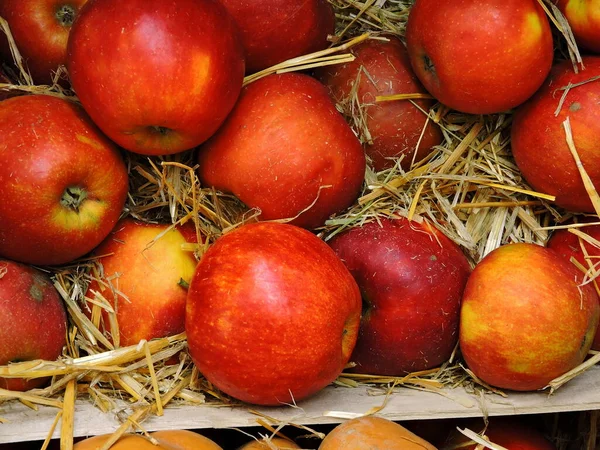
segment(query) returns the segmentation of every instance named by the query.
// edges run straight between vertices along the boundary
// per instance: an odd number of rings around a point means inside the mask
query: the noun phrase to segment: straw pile
[[[525,184],[510,154],[511,113],[486,116],[460,114],[438,105],[425,113],[443,129],[444,141],[427,159],[414,165],[406,173],[399,166],[377,173],[368,170],[363,191],[357,202],[344,213],[330,219],[317,233],[326,240],[351,226],[384,217],[404,216],[418,220],[423,217],[432,221],[463,249],[473,264],[502,244],[513,242],[545,243],[551,230],[570,216],[551,206],[547,195],[533,191]],[[91,321],[81,310],[90,280],[100,278],[101,268],[92,258],[61,267],[42,268],[52,275],[57,289],[67,305],[70,324],[66,353],[58,362],[34,361],[0,366],[0,376],[36,377],[51,376],[53,381],[47,388],[21,393],[0,390],[0,403],[15,399],[29,406],[49,405],[57,408],[56,425],[62,417],[62,439],[72,441],[74,401],[78,397],[87,397],[100,409],[107,412],[115,407],[115,399],[127,399],[131,408],[120,415],[123,424],[114,437],[132,428],[143,431],[143,419],[150,414],[159,414],[171,401],[217,406],[237,403],[213,388],[195,369],[187,352],[184,334],[118,349],[97,329],[101,309],[112,311],[108,302],[95,301]],[[146,157],[130,154],[125,155],[130,177],[130,192],[125,213],[141,220],[177,224],[193,221],[199,234],[206,236],[205,243],[188,248],[200,257],[209,245],[222,234],[255,218],[257,211],[249,210],[234,197],[201,186],[195,173],[195,160],[191,151],[168,157]],[[352,56],[344,51],[350,46],[384,32],[403,37],[410,2],[395,0],[332,0],[336,10],[338,26],[332,49],[292,60],[247,78],[246,84],[268,73],[307,69],[351,60]],[[460,359],[454,357],[442,367],[397,378],[342,374],[336,383],[344,386],[373,385],[389,393],[399,385],[442,393],[442,388],[462,385],[474,391],[479,389],[504,394],[482,383],[460,365]],[[557,28],[558,52],[577,63],[579,55],[567,25],[558,11],[549,3],[543,5]],[[22,66],[21,74],[12,74],[16,84],[0,84],[0,89],[49,94],[71,98],[72,94],[56,83],[52,86],[34,86]],[[355,99],[338,108],[353,119],[355,131],[363,138],[369,134],[360,118],[360,103]],[[118,336],[118,325],[115,320],[111,322],[113,336]],[[269,418],[258,421],[273,431]],[[178,364],[164,364],[176,357]],[[559,380],[552,388],[558,388],[563,380]],[[409,97],[398,101],[412,101]]]

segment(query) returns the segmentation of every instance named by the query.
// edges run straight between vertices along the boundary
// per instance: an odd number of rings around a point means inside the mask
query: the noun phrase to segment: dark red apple
[[[575,234],[566,229],[560,229],[553,232],[547,244],[548,248],[555,251],[560,255],[570,262],[572,258],[576,260],[587,271],[591,266],[598,270],[597,266],[600,256],[600,248],[580,238]],[[589,225],[578,229],[583,233],[596,240],[600,241],[600,225]],[[596,332],[596,335],[592,344],[592,350],[600,350],[600,333]],[[577,275],[577,282],[584,282],[585,273],[579,272]],[[598,220],[590,218],[588,219],[579,219],[578,222],[588,222]]]
[[[245,225],[219,238],[202,257],[191,282],[187,300],[186,329],[190,354],[200,372],[220,390],[242,401],[266,405],[277,405],[301,400],[317,392],[333,381],[343,370],[355,345],[359,325],[361,308],[360,295],[357,285],[344,265],[324,242],[308,231],[292,225],[276,223],[255,223]]]
[[[578,269],[553,251],[535,244],[516,243],[504,245],[492,251],[477,264],[468,280],[461,307],[459,341],[462,354],[468,366],[476,376],[492,386],[519,391],[529,391],[545,388],[550,381],[574,368],[584,360],[591,346],[598,324],[600,313],[599,299],[593,286],[578,284]]]
[[[124,205],[128,189],[127,169],[114,145],[98,130],[79,106],[65,100],[45,95],[27,95],[0,101],[0,199],[0,255],[17,261],[35,264],[60,264],[70,262],[88,253],[108,235],[117,221]]]
[[[478,434],[482,433],[490,442],[511,450],[556,450],[556,448],[544,435],[541,431],[521,419],[501,417],[491,417],[487,428],[484,427],[483,421],[471,421],[466,423],[462,428],[466,428]],[[457,450],[478,450],[478,445],[457,430],[455,428],[449,435],[447,440],[443,448],[451,448]]]
[[[267,76],[245,87],[233,111],[216,135],[203,145],[199,154],[199,175],[203,183],[234,194],[249,207],[261,209],[261,220],[296,218],[291,223],[302,227],[313,228],[322,225],[328,217],[345,209],[355,201],[362,186],[365,169],[365,156],[359,141],[335,107],[324,86],[316,80],[304,74],[284,74]]]
[[[564,61],[556,65],[548,79],[532,99],[520,107],[515,113],[511,130],[512,152],[516,162],[525,179],[535,190],[555,196],[557,205],[571,211],[580,212],[595,212],[591,200],[586,190],[573,155],[568,146],[564,123],[568,118],[576,151],[586,172],[595,186],[600,187],[600,153],[598,149],[598,137],[600,133],[600,82],[592,80],[600,75],[600,57],[587,56],[582,59],[585,69],[576,74],[570,61]]]
[[[416,0],[410,11],[406,29],[406,40],[411,62],[416,74],[429,92],[443,104],[459,111],[475,114],[486,114],[503,112],[520,105],[535,93],[549,73],[554,55],[551,29],[544,10],[537,0],[457,0],[450,2],[435,0]]]
[[[111,139],[124,148],[137,153],[158,155],[176,153],[192,148],[203,142],[215,132],[232,108],[240,92],[244,73],[243,49],[237,28],[224,7],[216,0],[91,0],[82,9],[69,37],[67,63],[72,84],[83,106],[94,121]]]
[[[363,373],[397,376],[410,372],[432,368],[448,360],[458,340],[458,325],[461,297],[471,270],[469,263],[459,246],[425,220],[420,223],[403,218],[390,220],[384,219],[351,229],[333,238],[329,244],[350,270],[361,290],[364,304],[358,341],[351,360],[358,365],[352,370]]]
[[[0,14],[8,23],[18,49],[25,61],[27,68],[36,84],[51,84],[54,73],[60,65],[66,65],[67,42],[71,27],[81,7],[85,4],[87,0],[1,0],[0,5]],[[13,60],[7,40],[0,31],[0,56],[7,62],[12,62]]]
[[[246,69],[248,73],[256,72],[291,58],[318,51],[328,47],[328,35],[334,35],[335,18],[332,6],[327,0],[305,0],[301,2],[294,0],[266,0],[258,1],[236,0],[221,0],[240,28],[242,39],[246,52]]]
[[[578,45],[584,50],[590,51],[597,54],[600,53],[600,0],[554,0],[553,2],[558,6],[568,22]]]
[[[0,343],[0,365],[5,365],[11,362],[19,362],[39,359],[53,361],[59,357],[66,342],[67,317],[62,301],[47,275],[40,271],[28,266],[8,260],[0,260]],[[49,378],[33,378],[28,380],[19,378],[0,378],[0,388],[12,390],[23,391],[42,386]]]
[[[555,251],[569,261],[573,258],[584,268],[587,269],[591,266],[595,266],[600,256],[600,249],[569,231],[568,228],[554,230],[546,246]],[[573,228],[580,232],[587,235],[593,239],[600,241],[600,225],[588,225],[578,228]],[[578,218],[577,223],[595,222],[599,219],[590,217],[588,218]],[[580,272],[577,277],[579,281],[583,281],[584,274]]]
[[[135,345],[141,340],[170,336],[184,331],[187,286],[191,280],[197,262],[193,252],[183,247],[187,244],[197,242],[194,226],[189,222],[185,225],[172,228],[167,224],[150,224],[127,218],[118,222],[113,231],[94,251],[103,269],[102,284],[95,280],[89,285],[87,297],[92,299],[98,292],[108,301],[115,310],[119,328],[119,346]],[[104,310],[101,331],[110,331],[109,314]]]
[[[438,126],[426,117],[424,112],[429,110],[435,102],[431,100],[404,100],[377,102],[375,97],[399,94],[426,94],[426,91],[413,72],[404,44],[397,37],[389,36],[388,41],[376,40],[368,40],[350,49],[356,59],[349,63],[327,66],[317,71],[317,76],[328,88],[332,97],[338,104],[356,107],[353,103],[353,95],[364,110],[365,125],[369,132],[371,141],[364,136],[366,154],[370,157],[373,168],[378,171],[393,167],[396,158],[402,156],[401,166],[407,171],[413,163],[424,159],[442,140],[442,135]]]

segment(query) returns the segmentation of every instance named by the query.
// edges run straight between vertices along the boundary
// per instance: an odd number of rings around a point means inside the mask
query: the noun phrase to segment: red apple
[[[590,265],[596,267],[600,257],[600,248],[593,245],[580,238],[566,229],[560,229],[553,232],[547,244],[548,248],[555,251],[569,262],[573,257],[583,268],[588,269]],[[579,229],[581,232],[586,234],[592,238],[600,241],[600,225],[590,225]],[[594,340],[592,344],[592,350],[600,350],[600,333],[596,332]],[[585,275],[582,271],[577,274],[577,282],[584,282]],[[597,219],[578,220],[581,222],[589,222]]]
[[[554,230],[546,246],[555,251],[568,261],[574,258],[580,265],[586,269],[590,268],[590,265],[595,266],[600,256],[600,249],[571,232],[567,228]],[[576,229],[580,232],[586,234],[592,238],[600,241],[600,225],[588,225]],[[578,218],[577,223],[596,222],[598,218]],[[579,282],[583,281],[585,273],[579,272],[577,278]]]
[[[233,193],[248,206],[260,209],[262,220],[292,218],[295,225],[312,228],[322,225],[329,216],[350,206],[358,196],[364,179],[365,157],[360,142],[335,107],[323,85],[309,76],[300,74],[269,75],[249,85],[244,89],[236,106],[221,129],[201,149],[199,156],[199,175],[204,184]]]
[[[598,296],[591,285],[580,286],[577,280],[577,269],[553,251],[534,244],[519,243],[504,245],[491,252],[478,263],[467,282],[461,307],[459,340],[461,351],[468,366],[481,380],[496,387],[520,391],[543,389],[550,381],[575,367],[583,361],[591,346],[598,323],[600,311]]]
[[[441,2],[437,0],[416,0],[410,12],[406,28],[406,40],[411,62],[416,74],[430,93],[448,107],[467,113],[486,114],[503,112],[519,105],[532,96],[541,85],[548,74],[553,60],[553,41],[550,25],[543,9],[537,0],[458,0],[450,2]]]
[[[360,293],[351,275],[327,244],[306,230],[289,224],[271,223],[255,223],[245,225],[219,238],[203,256],[192,279],[187,298],[186,329],[190,353],[199,371],[220,390],[240,400],[254,404],[275,405],[300,400],[315,393],[333,381],[343,370],[355,345],[361,313]]]
[[[98,292],[112,305],[116,312],[120,335],[120,346],[136,345],[140,340],[164,337],[184,332],[187,286],[191,280],[197,263],[193,252],[181,247],[186,244],[197,242],[194,226],[190,223],[170,229],[170,225],[145,223],[127,218],[118,222],[114,230],[94,251],[103,269],[102,284],[95,280],[89,285],[87,297],[93,299]],[[110,331],[109,314],[104,310],[101,331]]]
[[[578,45],[584,49],[596,53],[600,53],[600,0],[553,0],[565,16],[569,24]]]
[[[35,83],[48,84],[52,82],[53,73],[57,71],[58,67],[66,64],[67,41],[71,27],[81,7],[85,4],[87,0],[1,0],[0,5],[0,14],[9,24],[11,33],[33,79]],[[5,62],[13,61],[8,42],[0,31],[0,55]]]
[[[291,58],[318,51],[328,47],[328,35],[334,35],[335,19],[333,8],[327,0],[307,0],[300,2],[293,0],[264,0],[260,1],[234,0],[220,0],[235,20],[241,32],[242,39],[246,52],[246,69],[249,74],[266,68]]]
[[[28,266],[8,260],[0,260],[0,343],[0,365],[16,362],[40,359],[53,361],[59,357],[66,342],[67,317],[62,301],[47,275],[40,271]],[[42,386],[49,378],[33,378],[28,380],[17,378],[0,378],[0,388],[23,391]]]
[[[93,120],[117,144],[136,153],[159,155],[176,153],[192,148],[203,142],[215,132],[232,108],[240,92],[244,73],[243,49],[236,26],[224,7],[216,0],[91,0],[82,9],[69,37],[67,63],[72,84],[82,104]]]
[[[566,61],[557,64],[553,69],[551,75],[534,97],[516,111],[511,130],[512,151],[516,162],[525,179],[535,190],[555,196],[557,205],[571,211],[580,212],[594,212],[593,206],[585,187],[573,156],[567,144],[564,122],[568,117],[576,150],[587,173],[596,187],[600,186],[600,152],[598,152],[598,137],[600,133],[600,83],[592,79],[600,75],[600,57],[583,57],[585,69],[576,74],[570,62]],[[565,91],[566,86],[583,83],[572,88]],[[566,93],[564,101],[560,99]]]
[[[328,88],[333,99],[339,104],[352,105],[352,97],[356,92],[357,100],[364,109],[365,124],[370,134],[371,142],[365,142],[365,149],[375,170],[380,171],[394,166],[395,161],[391,158],[403,157],[400,165],[407,171],[413,163],[423,159],[443,140],[439,127],[428,119],[424,111],[428,111],[435,102],[430,100],[405,100],[376,102],[376,96],[383,96],[399,94],[425,94],[426,91],[413,72],[405,47],[398,38],[390,36],[388,41],[369,40],[352,48],[350,52],[357,58],[352,62],[325,67],[317,72],[319,78]]]
[[[81,108],[68,101],[45,95],[27,95],[0,101],[0,154],[2,158],[0,171],[0,255],[17,261],[35,264],[60,264],[70,262],[86,254],[101,242],[109,233],[118,219],[126,199],[128,187],[127,170],[117,150],[108,139],[100,133]]]
[[[392,220],[384,219],[351,229],[330,240],[330,246],[347,266],[361,290],[364,304],[358,341],[351,360],[357,364],[354,371],[364,373],[397,376],[410,372],[432,368],[448,360],[458,340],[458,325],[461,297],[471,270],[469,262],[459,247],[441,232],[425,220],[421,223],[402,218]]]
[[[490,442],[511,450],[556,450],[556,446],[546,439],[543,433],[536,428],[520,419],[500,417],[490,417],[488,427],[484,428],[483,421],[468,421],[463,428],[466,428],[477,433],[482,433]],[[444,448],[451,448],[457,450],[478,450],[477,444],[461,433],[455,428],[449,435]]]

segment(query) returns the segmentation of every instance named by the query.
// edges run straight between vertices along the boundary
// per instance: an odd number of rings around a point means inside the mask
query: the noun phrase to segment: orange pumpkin
[[[370,416],[350,420],[339,425],[330,432],[321,443],[319,450],[376,450],[380,449],[391,450],[438,450],[434,446],[395,422],[386,419]]]
[[[151,441],[142,435],[132,434],[127,434],[121,437],[111,448],[111,450],[224,450],[211,440],[199,434],[190,431],[182,430],[169,430],[165,431],[159,431],[149,434],[160,443],[157,447]],[[93,437],[83,440],[75,444],[74,450],[99,450],[103,445],[112,435],[108,434]]]
[[[271,446],[264,441],[252,441],[242,446],[237,450],[270,450],[276,448],[281,450],[294,449],[301,449],[298,445],[291,441],[283,438],[274,437],[269,440],[271,445]]]

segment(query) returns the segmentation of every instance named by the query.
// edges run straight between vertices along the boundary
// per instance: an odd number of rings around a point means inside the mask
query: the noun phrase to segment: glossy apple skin
[[[127,169],[114,145],[98,130],[80,107],[63,99],[41,95],[27,95],[4,100],[0,104],[0,152],[3,161],[0,170],[0,255],[21,262],[43,265],[61,264],[73,261],[89,252],[109,234],[118,219],[126,199],[128,187]],[[67,201],[67,190],[80,199],[80,203]],[[78,189],[82,194],[74,194]]]
[[[584,167],[595,186],[600,186],[600,152],[598,152],[598,137],[600,133],[600,83],[592,82],[570,89],[558,115],[554,115],[564,91],[562,88],[571,83],[579,83],[600,75],[600,57],[587,56],[582,58],[586,69],[575,75],[570,63],[565,62],[559,63],[554,67],[550,76],[536,95],[516,111],[511,129],[512,154],[525,179],[535,190],[555,196],[555,204],[573,212],[595,212],[592,203],[587,193],[574,159],[568,147],[563,122],[569,118],[575,146]]]
[[[441,2],[437,0],[417,0],[411,9],[406,28],[407,47],[413,69],[427,90],[442,103],[449,107],[466,113],[479,114],[499,113],[515,107],[527,100],[540,87],[550,70],[553,58],[553,42],[550,25],[544,11],[536,0],[459,0],[451,2]]]
[[[66,343],[67,316],[62,301],[47,275],[40,271],[29,266],[8,260],[0,260],[0,343],[0,365],[5,365],[11,362],[26,361],[40,359],[54,361],[60,356]],[[24,391],[47,384],[48,378],[35,378],[27,380],[16,378],[0,378],[0,388],[12,390]]]
[[[334,34],[335,29],[335,18],[333,8],[327,0],[310,0],[299,2],[295,0],[264,0],[259,2],[243,0],[221,0],[239,27],[246,54],[246,67],[247,73],[253,73],[292,58],[325,49],[329,44],[327,37]]]
[[[568,21],[577,43],[584,51],[586,50],[597,54],[600,53],[600,0],[555,0],[555,2]]]
[[[306,75],[298,74],[269,75],[245,87],[233,111],[219,131],[202,147],[198,157],[200,178],[203,184],[232,193],[248,206],[261,209],[260,220],[296,218],[290,223],[312,229],[322,225],[329,216],[345,209],[355,201],[362,186],[366,164],[364,152],[359,141],[338,111],[321,83]]]
[[[197,262],[193,253],[182,248],[184,244],[197,242],[194,226],[190,223],[174,228],[157,238],[169,228],[169,224],[150,224],[127,218],[119,221],[112,232],[94,251],[95,255],[104,255],[97,259],[102,265],[105,285],[100,285],[95,280],[89,285],[87,297],[93,298],[97,291],[115,307],[120,334],[120,346],[136,345],[140,340],[164,337],[184,332],[185,312],[187,293],[186,285],[191,281]],[[102,331],[110,331],[109,314],[104,312]],[[114,292],[108,284],[112,285],[118,292]]]
[[[79,11],[87,0],[1,0],[0,5],[0,14],[9,24],[13,37],[31,75],[35,84],[51,84],[53,73],[57,71],[58,67],[66,64],[67,41],[72,24]],[[13,61],[8,42],[4,34],[0,32],[0,57],[8,63]]]
[[[244,402],[266,405],[276,405],[304,399],[325,387],[339,375],[348,361],[355,344],[360,320],[361,307],[360,292],[352,276],[330,248],[312,233],[293,225],[276,223],[253,223],[241,227],[219,238],[204,255],[197,268],[188,291],[186,329],[190,354],[199,371],[221,391]]]
[[[560,229],[553,232],[546,247],[554,251],[570,262],[572,257],[583,267],[588,268],[590,263],[596,265],[600,256],[600,249],[589,243],[579,238],[574,234],[565,229]],[[585,233],[596,240],[600,240],[600,226],[596,225],[590,225],[580,229],[581,232]],[[600,351],[600,333],[596,333],[591,349]],[[578,282],[584,282],[584,273],[578,272],[577,277]],[[582,249],[582,244],[590,259],[588,261]],[[591,219],[587,221],[593,221],[597,219]],[[586,220],[578,220],[581,222]]]
[[[577,269],[554,252],[538,245],[520,243],[504,245],[491,252],[478,263],[468,280],[461,306],[459,341],[462,354],[468,366],[480,379],[496,387],[518,391],[530,391],[543,388],[553,379],[565,373],[582,362],[590,349],[598,323],[600,308],[595,290],[591,285],[580,286],[577,282]]]
[[[72,29],[68,44],[67,64],[72,84],[83,106],[94,121],[111,139],[124,148],[137,153],[153,155],[177,153],[199,145],[214,133],[231,110],[240,92],[244,73],[243,49],[236,26],[224,7],[216,0],[91,0],[85,5]]]
[[[484,433],[488,440],[493,443],[511,450],[557,450],[555,446],[536,428],[519,419],[500,417],[491,417],[487,428]],[[469,439],[454,428],[449,434],[448,438],[444,447],[453,448],[457,450],[476,450],[477,444],[468,444]],[[480,420],[467,423],[462,428],[467,428],[479,434],[484,427],[483,421]]]
[[[394,166],[395,162],[392,158],[403,156],[401,164],[404,170],[408,170],[413,162],[418,162],[428,155],[442,140],[441,130],[421,111],[428,111],[435,102],[431,100],[403,100],[387,102],[376,102],[376,96],[416,93],[428,93],[413,72],[405,46],[397,37],[389,36],[389,41],[370,40],[349,49],[356,59],[352,62],[324,67],[317,72],[317,78],[327,86],[332,97],[337,103],[348,102],[353,90],[353,86],[358,82],[356,94],[361,105],[364,105],[366,124],[372,139],[372,143],[365,142],[365,150],[375,171],[380,171]]]
[[[386,219],[353,228],[333,238],[329,244],[346,265],[357,282],[362,294],[364,304],[358,341],[351,359],[357,366],[352,370],[361,373],[396,376],[411,372],[432,368],[448,360],[458,340],[458,325],[461,297],[471,270],[469,262],[458,246],[428,222],[419,223],[403,218],[390,220]]]

